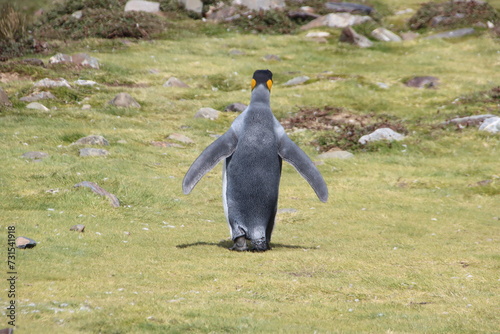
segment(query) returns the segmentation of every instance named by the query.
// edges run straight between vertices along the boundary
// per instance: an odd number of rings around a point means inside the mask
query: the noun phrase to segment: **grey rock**
[[[83,14],[82,10],[79,10],[71,14],[72,17],[78,20],[80,20],[82,18]]]
[[[53,79],[46,78],[34,83],[35,88],[36,87],[64,87],[71,88],[71,87],[68,82],[64,79],[63,78]]]
[[[238,7],[234,6],[228,6],[221,3],[217,6],[212,6],[206,14],[205,12],[206,19],[211,21],[218,22],[228,22],[232,21],[241,17]]]
[[[262,58],[266,61],[281,61],[281,58],[277,55],[269,54],[267,55],[266,55]]]
[[[412,78],[405,82],[405,85],[409,87],[420,88],[437,88],[438,84],[439,84],[439,80],[437,77],[431,76],[417,76]]]
[[[212,108],[201,108],[195,115],[194,117],[197,118],[204,118],[208,119],[213,120],[217,119],[219,116],[219,111],[216,110]]]
[[[283,86],[291,86],[300,85],[310,80],[310,77],[306,76],[300,76],[292,79],[283,84]]]
[[[82,80],[80,79],[75,81],[74,80],[74,84],[81,86],[93,86],[97,84],[97,82],[90,80]]]
[[[9,99],[8,96],[4,90],[0,87],[0,106],[12,106],[12,104]]]
[[[240,103],[233,103],[229,105],[223,110],[226,112],[243,112],[247,107],[247,105]]]
[[[202,14],[203,8],[203,2],[200,0],[178,0],[184,7],[186,10],[194,12],[200,15]]]
[[[49,64],[61,64],[70,63],[72,62],[72,58],[71,56],[66,54],[58,53],[50,58],[49,60]]]
[[[98,185],[96,183],[87,181],[84,181],[74,185],[75,188],[81,187],[85,187],[89,188],[95,193],[101,196],[105,196],[106,197],[110,200],[110,204],[114,207],[118,207],[120,206],[120,202],[116,195],[110,193]]]
[[[277,214],[290,213],[294,213],[298,212],[298,210],[293,208],[282,208],[277,210]]]
[[[109,152],[103,149],[91,148],[83,148],[79,150],[79,153],[81,157],[96,156],[104,156],[108,155]]]
[[[485,120],[484,121],[479,128],[480,131],[486,131],[492,133],[500,133],[500,117],[496,116],[492,117]]]
[[[233,4],[236,5],[241,5],[246,7],[252,10],[267,10],[271,9],[284,8],[285,6],[285,0],[233,0]]]
[[[41,160],[50,156],[46,153],[45,152],[33,151],[31,152],[27,152],[22,155],[23,158],[28,159],[37,160]]]
[[[24,59],[20,61],[21,63],[34,66],[38,66],[45,67],[45,66],[44,62],[40,59],[36,58],[27,58],[29,59]]]
[[[371,14],[374,9],[368,6],[354,3],[342,2],[338,3],[334,2],[329,2],[325,4],[326,8],[334,12],[356,13],[359,13],[367,15]]]
[[[81,109],[84,110],[90,110],[91,109],[91,105],[87,104],[83,104]]]
[[[189,85],[186,84],[177,78],[175,77],[171,77],[162,85],[165,87],[173,87],[186,88],[190,88]]]
[[[102,136],[98,135],[91,135],[78,139],[75,143],[74,141],[73,145],[97,145],[108,146],[109,144],[108,140],[106,139]]]
[[[349,159],[354,157],[355,156],[351,153],[346,151],[340,151],[336,150],[338,151],[329,151],[318,155],[318,158],[323,159]]]
[[[80,53],[73,55],[71,58],[72,63],[79,66],[85,66],[90,67],[95,69],[99,69],[100,67],[98,60],[94,57],[92,57],[85,53]]]
[[[473,28],[464,28],[451,31],[436,34],[425,37],[424,39],[431,39],[450,38],[456,38],[461,37],[475,33],[475,29]]]
[[[35,247],[37,243],[36,241],[30,238],[22,236],[16,238],[16,247],[22,249],[29,249]]]
[[[35,92],[27,96],[20,98],[20,101],[27,102],[34,102],[39,100],[50,99],[55,99],[55,97],[51,92],[47,92],[43,91],[41,92]]]
[[[464,117],[455,118],[440,124],[445,125],[453,124],[466,126],[473,125],[480,125],[490,118],[494,118],[498,116],[490,114],[489,114],[485,114],[481,115],[476,115]]]
[[[396,132],[389,128],[381,128],[376,130],[370,134],[363,136],[357,141],[363,145],[364,145],[370,142],[373,142],[382,140],[395,141],[399,141],[405,138],[405,136]]]
[[[168,142],[162,141],[152,141],[151,144],[152,146],[159,147],[169,147],[184,148],[184,146],[180,145],[180,144]]]
[[[182,134],[177,133],[173,133],[167,137],[167,139],[173,140],[187,144],[191,144],[195,142],[190,138]]]
[[[401,34],[401,38],[405,41],[409,41],[417,39],[420,35],[419,33],[413,32],[404,32],[402,33]]]
[[[81,224],[79,224],[72,226],[70,229],[70,231],[74,231],[81,232],[83,233],[85,229],[85,225]]]
[[[160,11],[160,3],[156,2],[147,1],[141,0],[131,0],[126,3],[125,8],[125,12],[130,11],[138,11],[151,13],[155,13]]]
[[[37,102],[30,102],[26,107],[26,108],[31,109],[39,110],[44,111],[49,111],[49,109],[42,104]]]
[[[379,88],[384,89],[389,89],[389,85],[386,84],[382,82],[377,82],[375,83]]]
[[[367,48],[372,46],[373,44],[368,38],[360,34],[356,33],[354,29],[351,27],[347,27],[342,30],[339,40],[343,42],[349,43],[357,46],[361,48]]]
[[[373,20],[370,16],[352,15],[348,13],[332,13],[320,17],[312,21],[301,27],[302,30],[306,30],[320,27],[343,28]]]
[[[127,93],[118,93],[109,103],[111,104],[118,107],[131,108],[141,108],[140,104],[131,96]]]
[[[371,33],[371,34],[375,39],[386,42],[401,42],[402,38],[393,32],[387,29],[379,27],[379,28],[374,29]]]

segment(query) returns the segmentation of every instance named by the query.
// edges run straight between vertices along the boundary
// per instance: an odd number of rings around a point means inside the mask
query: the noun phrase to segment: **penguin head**
[[[268,70],[258,70],[254,72],[253,77],[251,82],[251,86],[252,90],[259,85],[264,85],[270,92],[272,85],[273,81],[272,80],[272,72]]]

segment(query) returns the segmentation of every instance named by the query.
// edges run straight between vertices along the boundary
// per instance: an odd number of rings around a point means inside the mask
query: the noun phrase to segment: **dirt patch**
[[[328,106],[322,108],[302,107],[297,114],[281,121],[282,125],[287,129],[297,128],[302,129],[317,130],[318,134],[312,144],[318,147],[321,152],[337,149],[354,151],[366,147],[358,143],[359,138],[380,128],[390,128],[395,131],[402,134],[407,134],[408,132],[402,121],[391,116],[387,115],[363,114],[363,115],[354,113],[344,108]]]

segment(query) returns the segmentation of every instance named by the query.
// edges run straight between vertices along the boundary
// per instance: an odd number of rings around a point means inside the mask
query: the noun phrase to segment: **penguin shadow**
[[[176,248],[182,249],[199,246],[216,246],[222,248],[228,249],[232,247],[234,243],[230,240],[223,240],[217,243],[200,241],[192,243],[176,245]],[[314,246],[289,245],[276,243],[270,243],[271,250],[274,248],[298,249],[316,250],[318,248]]]

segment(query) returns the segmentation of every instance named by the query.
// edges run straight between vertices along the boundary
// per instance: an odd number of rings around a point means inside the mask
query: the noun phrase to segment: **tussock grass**
[[[225,33],[216,37],[192,37],[176,40],[140,41],[120,50],[103,47],[92,53],[103,64],[100,71],[79,72],[101,84],[99,90],[52,91],[59,98],[46,104],[55,108],[47,112],[31,111],[13,97],[14,107],[0,111],[0,187],[1,228],[16,224],[18,235],[28,236],[40,242],[33,250],[17,250],[18,280],[18,331],[44,333],[235,333],[314,333],[492,333],[498,330],[498,137],[467,129],[435,127],[453,116],[490,112],[491,102],[474,101],[474,109],[453,102],[456,98],[497,87],[500,77],[495,71],[498,45],[487,36],[451,41],[418,41],[384,45],[361,50],[332,41],[319,45],[297,36],[256,36]],[[214,139],[209,135],[223,133],[237,114],[228,113],[213,121],[192,118],[199,107],[221,108],[232,102],[249,103],[248,83],[254,69],[269,68],[275,73],[271,107],[279,119],[299,111],[301,106],[320,107],[331,105],[364,114],[387,114],[401,119],[411,132],[403,142],[389,146],[385,144],[347,160],[328,160],[319,166],[332,193],[328,203],[321,204],[307,184],[290,165],[284,164],[279,208],[296,208],[297,212],[279,214],[269,253],[237,253],[226,250],[231,245],[220,199],[220,166],[208,174],[188,197],[181,194],[181,180],[190,163]],[[80,158],[74,140],[95,133],[110,140],[108,157]],[[422,90],[405,87],[402,80],[413,75],[436,75],[441,80],[438,90]],[[123,206],[113,209],[106,199],[73,185],[84,180],[95,182],[119,198]],[[150,141],[161,141],[176,131],[195,139],[195,143],[181,148],[153,147]],[[124,110],[108,106],[108,101],[124,90],[144,105],[140,110]],[[291,136],[315,160],[316,152],[310,143],[315,134],[308,131]],[[3,84],[10,96],[32,89],[27,79]],[[281,85],[297,75],[308,75],[314,80],[296,88]],[[187,90],[161,87],[173,75],[192,86]],[[47,152],[51,156],[37,163],[19,157],[33,150]],[[85,233],[69,232],[70,226],[80,223],[86,226]],[[267,54],[278,54],[283,60],[268,62],[262,59]],[[486,186],[469,186],[486,179],[493,181]],[[231,49],[245,51],[245,55],[229,56]],[[81,102],[93,105],[91,110],[81,111]],[[64,68],[50,68],[53,72],[69,75]],[[388,83],[389,89],[379,89],[376,82]],[[9,302],[3,293],[0,303],[5,306]],[[326,71],[339,79],[325,79]]]

